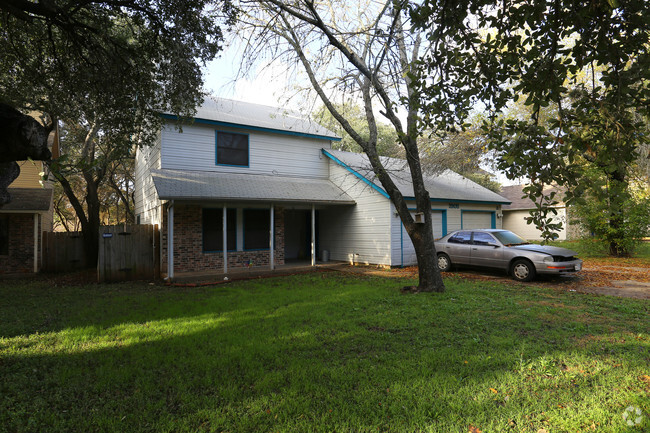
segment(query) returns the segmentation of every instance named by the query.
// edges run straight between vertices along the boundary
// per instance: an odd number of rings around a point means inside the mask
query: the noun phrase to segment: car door
[[[470,231],[459,231],[448,239],[444,246],[444,250],[449,256],[453,264],[470,264],[471,233]]]
[[[490,233],[476,231],[472,233],[472,242],[470,252],[470,264],[474,266],[497,268],[504,268],[504,248]]]

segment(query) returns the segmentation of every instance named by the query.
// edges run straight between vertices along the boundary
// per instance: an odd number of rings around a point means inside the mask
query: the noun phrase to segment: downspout
[[[227,208],[225,202],[223,206],[222,217],[222,231],[223,229],[222,236],[223,262],[223,270],[224,274],[227,274],[228,269],[227,240]]]
[[[34,225],[33,229],[34,241],[34,250],[33,255],[34,265],[33,267],[34,273],[38,273],[38,238],[39,240],[38,233],[38,217],[39,217],[38,213],[34,213]]]
[[[168,205],[167,211],[168,213],[168,280],[172,280],[174,277],[174,240],[173,242],[174,234],[174,202],[175,201],[171,200]]]
[[[275,269],[274,258],[274,245],[275,247],[274,240],[274,206],[275,205],[271,204],[270,211],[270,246],[269,244],[270,250],[270,259],[269,257],[270,265],[270,269],[273,270]]]
[[[315,206],[316,205],[312,204],[311,213],[311,266],[315,266],[316,262],[315,239]]]

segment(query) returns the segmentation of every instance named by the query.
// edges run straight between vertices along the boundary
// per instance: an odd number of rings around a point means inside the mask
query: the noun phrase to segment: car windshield
[[[507,246],[520,245],[525,245],[529,243],[514,233],[509,231],[500,231],[491,233],[503,244]]]

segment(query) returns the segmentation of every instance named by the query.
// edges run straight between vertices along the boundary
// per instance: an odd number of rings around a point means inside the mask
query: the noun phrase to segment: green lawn
[[[638,432],[650,430],[650,302],[489,283],[448,280],[446,294],[401,294],[399,288],[414,281],[354,276],[331,272],[233,283],[203,288],[152,287],[144,283],[50,288],[46,282],[0,281],[0,432],[465,432],[475,429],[485,432]],[[642,410],[642,424],[628,428],[622,415],[629,406]]]

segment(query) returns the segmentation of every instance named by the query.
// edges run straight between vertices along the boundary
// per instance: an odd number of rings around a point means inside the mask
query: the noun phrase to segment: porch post
[[[228,259],[227,254],[227,208],[225,202],[223,206],[222,217],[223,222],[222,225],[223,229],[222,236],[223,260],[223,272],[227,274],[228,267],[227,263]]]
[[[168,279],[172,280],[174,276],[174,240],[173,242],[174,234],[174,202],[170,200],[168,207]]]
[[[315,206],[316,205],[312,204],[311,213],[311,265],[315,267],[316,261],[316,256],[315,233]]]
[[[38,273],[38,241],[39,237],[38,224],[38,213],[34,213],[34,224],[33,228],[34,242],[34,253],[33,251],[34,268],[33,266],[34,273]]]
[[[270,246],[269,244],[270,250],[270,270],[274,270],[275,266],[274,265],[274,204],[271,204],[270,209]]]

